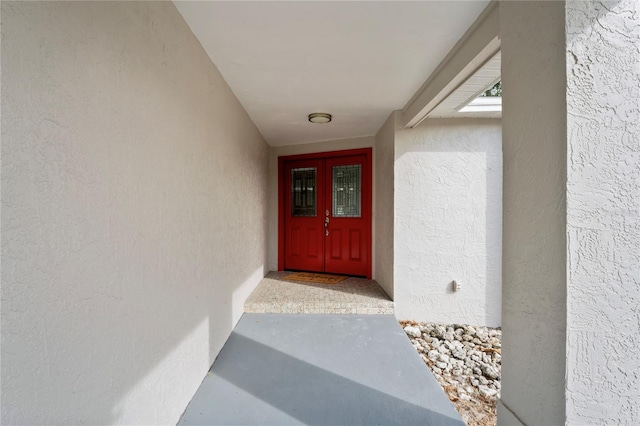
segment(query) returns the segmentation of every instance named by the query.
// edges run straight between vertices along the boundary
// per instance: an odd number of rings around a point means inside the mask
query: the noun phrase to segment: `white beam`
[[[402,123],[404,127],[415,127],[443,100],[454,90],[465,81],[487,61],[491,59],[500,49],[499,30],[499,20],[497,2],[492,1],[471,26],[450,52],[402,110]]]

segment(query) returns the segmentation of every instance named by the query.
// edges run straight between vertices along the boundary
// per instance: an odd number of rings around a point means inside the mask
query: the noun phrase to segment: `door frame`
[[[362,195],[363,206],[367,206],[369,213],[366,218],[366,227],[369,233],[369,244],[366,249],[367,259],[367,279],[372,279],[372,257],[373,235],[372,225],[373,207],[372,203],[373,183],[373,175],[372,148],[361,148],[346,150],[322,152],[278,157],[278,197],[277,201],[278,205],[278,270],[283,272],[285,257],[285,212],[284,203],[286,190],[285,185],[284,167],[286,162],[291,161],[321,158],[336,158],[357,155],[364,155],[367,166],[367,176],[363,175],[363,181],[369,182],[368,188],[363,188]]]

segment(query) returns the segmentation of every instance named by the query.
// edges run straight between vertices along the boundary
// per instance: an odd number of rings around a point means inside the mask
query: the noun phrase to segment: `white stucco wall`
[[[2,288],[1,325],[2,347],[2,424],[175,424],[241,314],[244,299],[262,277],[266,266],[268,146],[171,2],[14,2],[2,2]]]
[[[396,316],[400,319],[493,326],[499,326],[501,321],[501,236],[502,214],[502,156],[500,119],[430,119],[413,129],[399,129],[395,136],[395,167],[394,284]],[[462,288],[454,293],[451,284],[455,279]]]
[[[374,136],[336,140],[315,143],[270,147],[269,152],[269,263],[269,268],[274,271],[278,270],[278,163],[278,157],[285,156],[355,149],[373,147],[374,143]],[[373,179],[375,185],[375,163]],[[375,203],[375,190],[373,196]],[[373,251],[375,257],[375,245]]]
[[[394,261],[394,171],[395,131],[400,125],[400,111],[394,111],[388,118],[375,137],[375,154],[374,175],[375,185],[374,189],[375,199],[373,213],[373,221],[375,229],[374,244],[376,248],[374,256],[374,278],[391,298],[394,298],[394,284],[393,279]]]
[[[566,424],[637,424],[640,419],[640,301],[640,3],[635,0],[613,2],[589,1],[569,1],[566,6],[567,124],[568,157],[567,182],[567,313]]]

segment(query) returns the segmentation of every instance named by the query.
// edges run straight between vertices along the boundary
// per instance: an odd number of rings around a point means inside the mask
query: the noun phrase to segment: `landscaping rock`
[[[488,399],[492,398],[496,396],[498,392],[495,390],[483,385],[482,385],[478,388],[479,394]]]
[[[463,418],[477,407],[479,418],[486,419],[487,412],[495,416],[496,400],[500,398],[501,350],[501,329],[457,324],[450,325],[429,323],[402,322],[404,330],[425,362],[458,410]]]
[[[421,337],[422,333],[418,327],[408,326],[407,325],[404,329],[404,330],[407,334],[408,335],[412,337]]]

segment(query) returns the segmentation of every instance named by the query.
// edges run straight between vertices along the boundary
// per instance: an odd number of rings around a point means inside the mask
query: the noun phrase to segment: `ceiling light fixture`
[[[309,114],[308,118],[309,122],[319,124],[323,124],[328,123],[332,121],[332,117],[331,114],[325,113],[311,113],[313,114]]]

